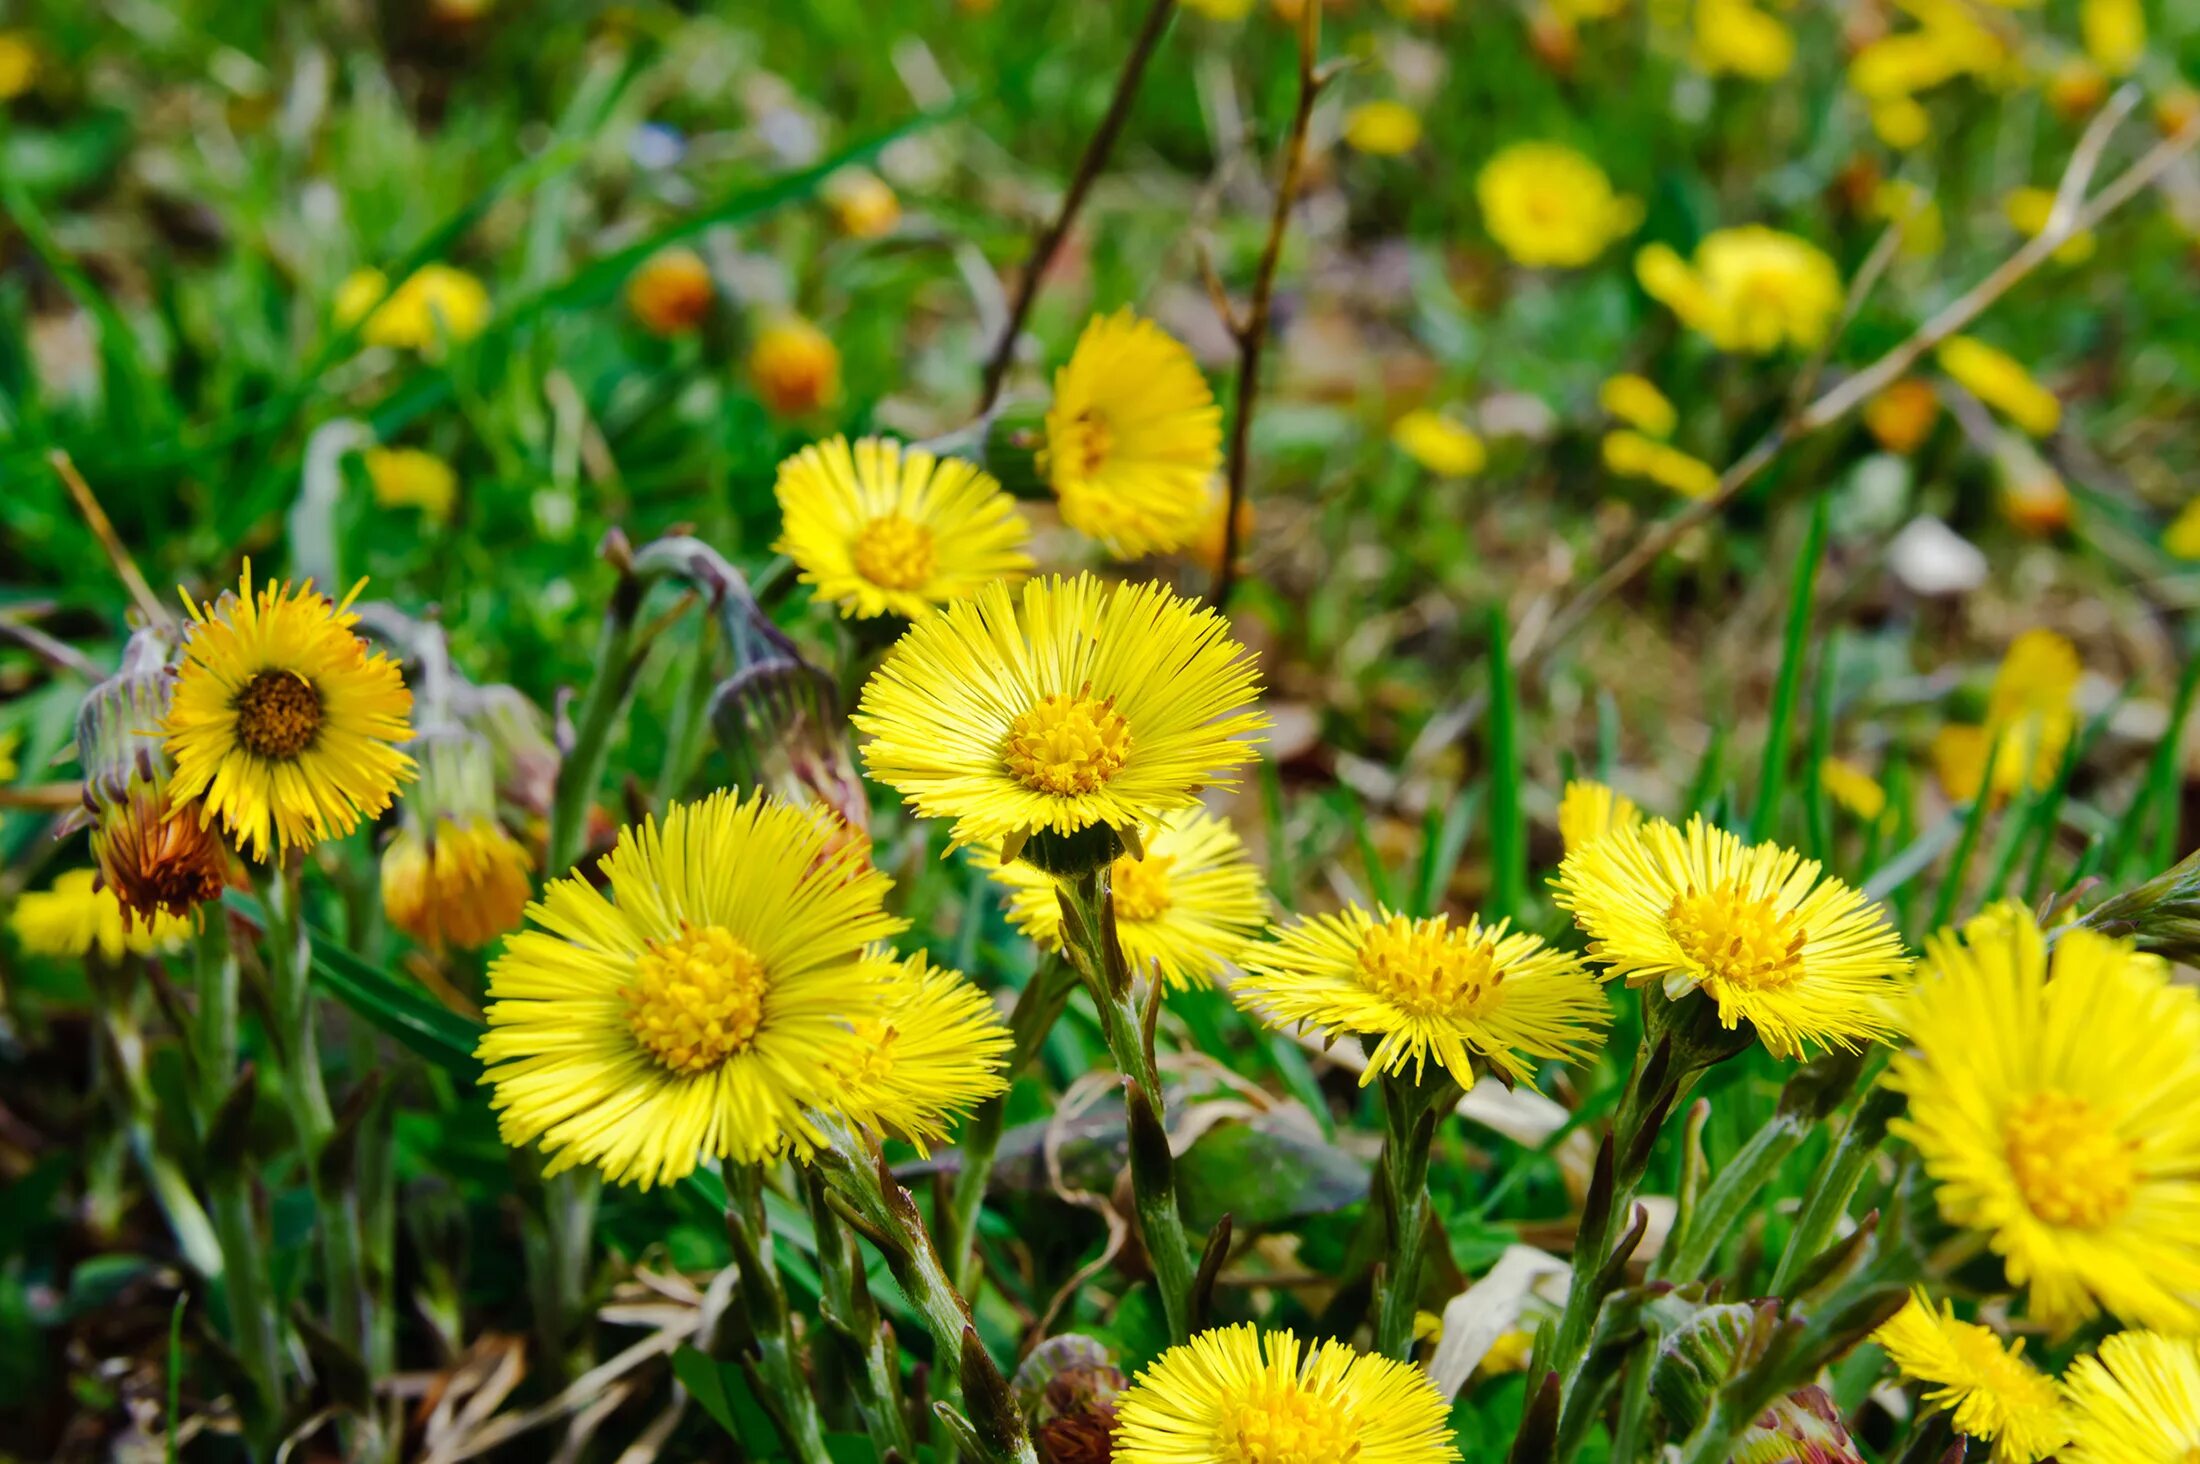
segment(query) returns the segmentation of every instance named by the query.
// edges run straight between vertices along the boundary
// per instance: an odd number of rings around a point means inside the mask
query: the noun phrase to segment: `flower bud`
[[[1034,1350],[1018,1369],[1010,1386],[1024,1411],[1042,1464],[1106,1464],[1112,1457],[1116,1397],[1128,1384],[1101,1343],[1080,1334],[1066,1334],[1049,1339]]]

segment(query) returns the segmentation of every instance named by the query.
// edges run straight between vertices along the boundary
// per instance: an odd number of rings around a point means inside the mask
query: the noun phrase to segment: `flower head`
[[[1948,375],[1979,399],[2034,436],[2050,435],[2060,423],[2061,403],[2045,388],[2013,357],[1974,338],[1958,335],[1941,342],[1936,351],[1936,359]]]
[[[2096,1353],[2075,1360],[2063,1379],[2072,1443],[2059,1457],[2064,1464],[2187,1464],[2200,1454],[2200,1340],[2151,1332],[2123,1332],[2104,1339]]]
[[[841,232],[854,239],[874,239],[892,233],[901,219],[901,204],[893,189],[875,173],[859,166],[840,169],[826,180],[821,192]]]
[[[759,397],[771,413],[782,418],[800,418],[836,404],[840,394],[840,354],[830,337],[809,321],[789,315],[766,325],[757,333],[748,360],[748,374]]]
[[[376,503],[385,508],[418,508],[428,518],[439,523],[449,520],[457,494],[457,476],[448,462],[422,449],[375,447],[366,450],[363,457]]]
[[[1643,818],[1640,808],[1630,799],[1602,783],[1578,778],[1568,782],[1563,791],[1558,809],[1557,820],[1564,850],[1570,854],[1617,829],[1638,828]]]
[[[1787,24],[1746,0],[1696,0],[1694,11],[1694,58],[1698,66],[1713,75],[1732,74],[1759,81],[1778,80],[1792,68],[1796,42]]]
[[[1276,941],[1246,953],[1247,975],[1231,988],[1235,1000],[1277,1025],[1305,1024],[1329,1036],[1351,1033],[1375,1038],[1361,1082],[1412,1066],[1416,1080],[1431,1056],[1463,1089],[1472,1087],[1476,1060],[1511,1082],[1533,1082],[1533,1058],[1576,1061],[1598,1046],[1610,1011],[1596,981],[1571,954],[1545,945],[1539,937],[1471,919],[1459,926],[1443,915],[1422,919],[1352,906],[1337,914],[1313,916],[1276,929]]]
[[[392,924],[419,943],[438,950],[446,943],[476,950],[518,926],[531,896],[533,861],[526,848],[499,823],[496,814],[492,750],[487,740],[469,731],[448,729],[424,734],[416,748],[421,780],[405,804],[403,824],[382,855],[380,879],[384,908]]]
[[[1659,981],[1669,999],[1699,988],[1712,999],[1726,1028],[1748,1019],[1774,1055],[1799,1059],[1809,1044],[1852,1051],[1865,1042],[1887,1040],[1899,1029],[1893,1008],[1911,963],[1898,936],[1869,899],[1802,856],[1775,843],[1751,845],[1695,816],[1683,830],[1664,820],[1613,833],[1565,856],[1556,885],[1556,900],[1591,938],[1589,956],[1632,984]]]
[[[2200,560],[2200,496],[2188,502],[2165,529],[2162,538],[2162,546],[2165,552],[2179,559],[2190,561]]]
[[[39,50],[27,32],[16,30],[0,31],[0,104],[28,92],[37,79],[41,64]]]
[[[901,959],[880,948],[869,955],[882,997],[874,1009],[851,1019],[861,1042],[856,1054],[832,1073],[838,1089],[834,1106],[853,1121],[910,1142],[922,1154],[949,1135],[952,1116],[1005,1089],[1001,1072],[1013,1040],[990,999],[956,970],[932,966],[922,953]]]
[[[1394,100],[1383,99],[1363,103],[1353,108],[1345,117],[1342,135],[1347,144],[1361,153],[1377,156],[1400,156],[1412,151],[1419,143],[1423,130],[1420,117],[1411,107]]]
[[[1166,1351],[1116,1401],[1114,1464],[1321,1464],[1349,1458],[1355,1464],[1441,1464],[1461,1457],[1449,1438],[1447,1401],[1418,1366],[1359,1352],[1336,1340],[1303,1345],[1290,1331],[1263,1332],[1248,1324],[1210,1330]]]
[[[1258,689],[1257,670],[1222,618],[1156,584],[1112,586],[1088,575],[1027,581],[1017,595],[999,581],[915,625],[900,639],[864,689],[854,723],[871,739],[862,752],[869,774],[898,790],[920,816],[952,818],[954,843],[991,844],[1045,830],[1066,837],[1097,826],[1132,832],[1194,802],[1202,787],[1234,785],[1234,771],[1257,756],[1252,736],[1267,724],[1251,703]]]
[[[2200,992],[2171,983],[2164,962],[2089,929],[2064,929],[2049,960],[2046,938],[2027,912],[2007,904],[1928,942],[1927,967],[1904,1012],[1914,1049],[1895,1058],[1886,1081],[1908,1097],[1908,1112],[1891,1129],[1917,1149],[1949,1222],[1984,1235],[2040,1322],[2064,1332],[2103,1309],[2139,1324],[2182,1330],[2200,1327],[2200,1061]]]
[[[628,279],[625,292],[627,307],[644,329],[657,336],[668,337],[695,330],[707,319],[716,297],[715,287],[707,262],[691,248],[673,247],[658,251],[640,265]]]
[[[1134,972],[1156,973],[1174,991],[1209,981],[1247,953],[1268,919],[1269,905],[1260,876],[1230,823],[1194,806],[1169,813],[1143,835],[1143,855],[1127,853],[1113,861],[1111,879],[1117,934],[1125,959]],[[1045,949],[1060,949],[1060,888],[1053,877],[1021,860],[1004,863],[989,854],[978,861],[1010,893],[1009,918],[1016,927]]]
[[[880,1014],[882,971],[864,949],[905,926],[882,907],[889,881],[851,848],[829,856],[827,821],[775,800],[721,792],[624,831],[602,864],[603,890],[578,874],[552,882],[527,913],[535,927],[511,937],[490,970],[489,1028],[478,1047],[505,1141],[517,1147],[540,1139],[553,1173],[585,1162],[617,1182],[668,1183],[687,1175],[705,1156],[757,1161],[789,1148],[806,1155],[821,1138],[810,1110],[841,1111],[871,1043],[855,1020]]]
[[[2053,215],[2057,194],[2049,188],[2025,186],[2013,190],[2003,198],[2004,213],[2012,227],[2029,238],[2044,233]],[[2095,251],[2098,242],[2091,230],[2082,230],[2073,234],[2055,250],[2054,258],[2057,263],[2072,266],[2084,263]]]
[[[1661,439],[1669,437],[1677,426],[1677,413],[1671,401],[1647,378],[1630,372],[1609,377],[1600,387],[1598,401],[1604,411],[1648,436]]]
[[[62,873],[46,891],[24,893],[17,899],[9,924],[26,954],[69,959],[81,958],[96,949],[108,961],[118,960],[126,953],[145,955],[180,949],[193,932],[189,920],[159,914],[133,924],[113,891],[101,885],[94,870],[78,869]]]
[[[1589,157],[1557,143],[1530,141],[1507,146],[1484,164],[1475,181],[1476,197],[1490,235],[1515,262],[1533,267],[1578,267],[1592,262],[1609,244],[1635,230],[1643,210],[1635,200],[1616,194],[1603,170]]]
[[[1906,377],[1892,383],[1865,403],[1861,414],[1866,426],[1880,446],[1893,453],[1908,455],[1924,443],[1939,418],[1939,397],[1930,383],[1914,377]]]
[[[361,323],[361,335],[369,344],[434,354],[448,344],[462,344],[480,336],[492,311],[487,291],[476,277],[452,266],[434,262],[422,265],[392,292],[386,276],[380,270],[362,269],[347,277],[338,288],[333,313],[340,329]]]
[[[1484,442],[1473,430],[1449,416],[1430,409],[1415,409],[1400,416],[1391,428],[1391,443],[1429,472],[1448,477],[1463,477],[1479,472],[1487,463],[1487,451]]]
[[[838,604],[844,617],[898,616],[915,621],[997,579],[1020,579],[1030,568],[1028,525],[992,476],[972,464],[872,436],[854,442],[837,437],[804,449],[781,463],[775,489],[784,523],[774,551],[789,554],[820,598]]]
[[[1940,780],[1951,797],[1968,801],[1978,796],[1992,750],[1992,793],[2004,796],[2026,786],[2043,789],[2054,780],[2078,724],[2075,696],[2082,669],[2074,646],[2057,632],[2036,627],[2015,637],[1996,672],[1983,726],[1949,726],[1937,733],[1932,750]]]
[[[202,605],[185,598],[194,618],[183,645],[183,661],[162,731],[177,771],[170,794],[177,804],[198,800],[202,823],[218,819],[254,859],[351,833],[362,816],[380,814],[413,771],[411,759],[396,745],[410,739],[411,695],[389,656],[368,652],[349,607],[359,587],[338,604],[315,592],[310,581],[296,588],[269,582],[254,593],[248,561],[236,595]]]
[[[2009,1347],[1988,1327],[1957,1320],[1948,1302],[1936,1309],[1921,1286],[1906,1306],[1872,1335],[1905,1377],[1932,1386],[1923,1396],[1928,1406],[1953,1410],[1952,1424],[1960,1434],[1994,1443],[1994,1464],[2034,1464],[2055,1451],[2068,1438],[2056,1382],[2024,1359],[2022,1338]]]
[[[1120,557],[1177,551],[1196,536],[1206,515],[1206,485],[1221,463],[1221,413],[1188,350],[1152,323],[1126,309],[1091,320],[1055,379],[1053,399],[1046,412],[1038,466],[1058,498],[1064,521]]]
[[[2137,68],[2145,54],[2147,37],[2146,18],[2141,0],[2081,0],[2079,15],[2081,32],[2087,53],[2102,71],[2113,77],[2127,76]]]
[[[1645,291],[1672,309],[1681,320],[1725,351],[1770,355],[1789,345],[1805,351],[1823,344],[1843,303],[1842,281],[1832,260],[1815,246],[1794,235],[1755,225],[1713,231],[1698,244],[1692,264],[1661,243],[1648,246],[1637,255],[1636,272]]]
[[[1818,772],[1820,786],[1828,797],[1866,824],[1875,823],[1886,809],[1887,798],[1884,788],[1870,773],[1855,763],[1839,757],[1826,757],[1819,763]]]
[[[1601,454],[1606,467],[1617,475],[1647,479],[1688,499],[1706,499],[1718,489],[1719,473],[1709,463],[1633,430],[1621,430],[1607,433],[1601,442]]]

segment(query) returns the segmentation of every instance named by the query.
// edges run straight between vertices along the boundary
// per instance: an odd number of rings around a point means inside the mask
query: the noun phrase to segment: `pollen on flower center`
[[[650,942],[636,963],[634,980],[622,990],[630,1028],[639,1042],[668,1070],[683,1074],[701,1074],[746,1049],[759,1029],[768,982],[764,964],[730,932],[717,924],[685,928],[677,938]]]
[[[264,670],[256,674],[237,695],[234,702],[237,740],[252,754],[275,760],[293,760],[312,745],[323,722],[323,708],[318,690],[302,676],[283,670]]]
[[[1703,894],[1691,888],[1675,898],[1667,913],[1668,930],[1684,954],[1703,969],[1704,976],[1745,988],[1760,989],[1782,985],[1803,974],[1802,954],[1808,937],[1805,926],[1767,897],[1750,897],[1731,885]]]
[[[2047,1224],[2090,1230],[2105,1226],[2123,1214],[2133,1201],[2137,1177],[2130,1146],[2118,1137],[2109,1122],[2083,1098],[2049,1090],[2032,1095],[2012,1109],[2004,1120],[2003,1133],[2007,1156],[2026,1207]]]
[[[892,1025],[876,1018],[867,1017],[855,1020],[851,1025],[859,1041],[856,1050],[861,1054],[855,1063],[836,1075],[848,1088],[874,1088],[890,1079],[895,1065],[894,1046],[898,1032]]]
[[[1306,1391],[1291,1379],[1267,1377],[1226,1402],[1214,1438],[1214,1457],[1222,1464],[1349,1464],[1361,1452],[1356,1422],[1334,1399]]]
[[[1112,697],[1102,702],[1091,699],[1089,685],[1075,696],[1052,693],[1012,721],[1004,754],[1007,768],[1024,786],[1036,792],[1058,795],[1090,794],[1098,790],[1124,766],[1132,741],[1129,723],[1114,709]]]
[[[1127,856],[1117,859],[1111,868],[1111,887],[1117,920],[1140,922],[1157,919],[1171,907],[1169,872],[1176,861],[1173,856],[1152,854],[1143,859]]]
[[[1087,479],[1099,473],[1106,464],[1113,451],[1113,433],[1106,419],[1096,412],[1088,410],[1079,414],[1068,423],[1051,434],[1045,471],[1058,478]]]
[[[1417,921],[1394,915],[1385,923],[1371,927],[1361,939],[1357,959],[1361,985],[1415,1015],[1468,1015],[1481,1011],[1503,981],[1489,936],[1451,927],[1447,916]]]
[[[922,587],[932,576],[938,559],[932,530],[895,512],[867,521],[856,538],[850,554],[855,568],[863,578],[883,589],[911,591]]]

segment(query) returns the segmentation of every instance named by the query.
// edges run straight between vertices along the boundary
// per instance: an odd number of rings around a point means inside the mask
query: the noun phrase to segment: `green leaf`
[[[1781,662],[1760,773],[1757,801],[1750,824],[1753,841],[1774,838],[1788,771],[1789,738],[1808,652],[1817,576],[1827,540],[1828,496],[1822,493],[1814,497],[1806,539],[1795,566]]]
[[[1209,1230],[1227,1211],[1240,1231],[1274,1228],[1308,1216],[1334,1212],[1367,1198],[1371,1171],[1365,1163],[1327,1141],[1308,1123],[1278,1114],[1265,1114],[1248,1123],[1221,1123],[1205,1132],[1177,1162],[1177,1184],[1186,1224],[1199,1232]]]

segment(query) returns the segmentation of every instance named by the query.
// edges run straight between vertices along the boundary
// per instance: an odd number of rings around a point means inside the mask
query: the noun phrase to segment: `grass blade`
[[[1509,634],[1503,607],[1494,605],[1488,613],[1488,658],[1490,682],[1488,801],[1492,854],[1492,874],[1486,914],[1492,920],[1523,915],[1527,901],[1525,832],[1520,800],[1521,767],[1518,743],[1518,694],[1509,658]]]
[[[1759,841],[1774,837],[1788,772],[1788,740],[1801,685],[1814,606],[1815,588],[1827,537],[1827,496],[1821,493],[1814,498],[1806,539],[1795,566],[1782,655],[1760,773],[1756,803],[1750,826],[1752,838]]]

